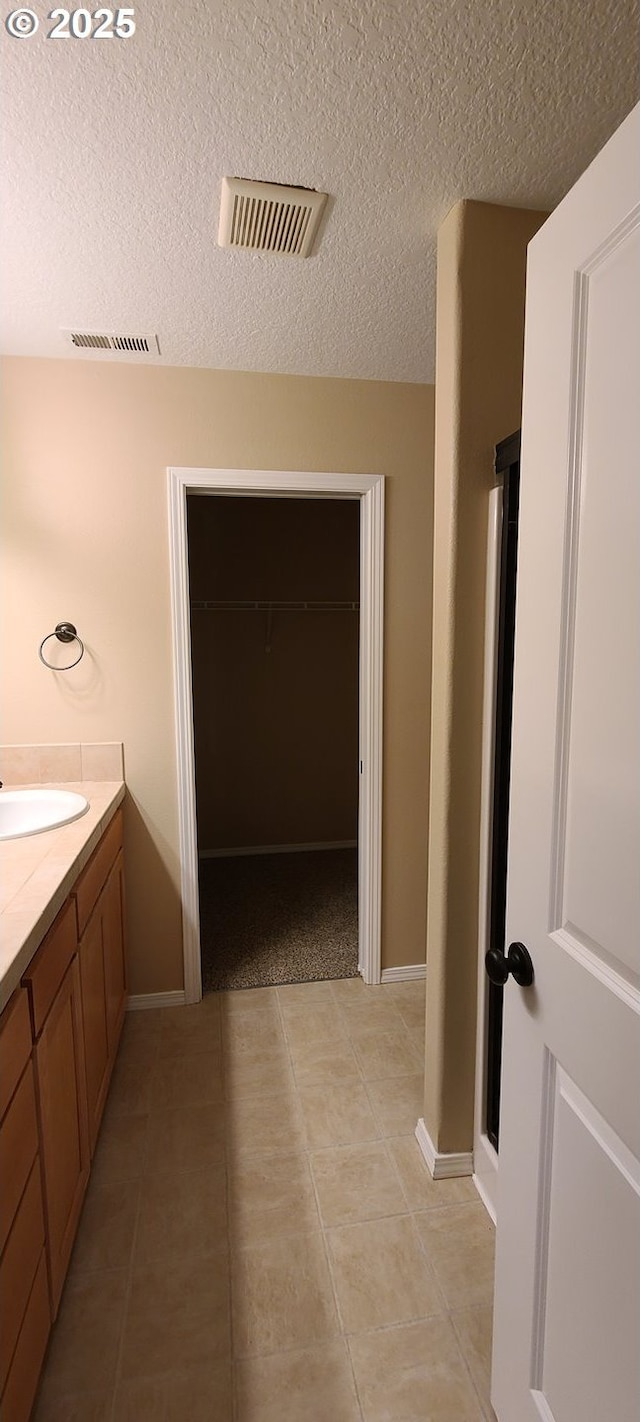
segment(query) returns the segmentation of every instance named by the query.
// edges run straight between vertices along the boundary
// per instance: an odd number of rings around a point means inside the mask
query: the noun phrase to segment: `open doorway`
[[[367,983],[381,982],[382,718],[383,650],[384,480],[382,475],[316,474],[287,471],[263,471],[174,468],[168,470],[172,614],[173,624],[177,762],[185,1001],[194,1003],[202,997],[194,720],[193,712],[187,503],[189,496],[207,493],[273,499],[356,500],[359,512],[358,771],[357,866],[358,971]],[[260,609],[253,615],[258,619],[269,609]],[[265,635],[268,630],[266,617],[262,624]]]
[[[358,971],[358,686],[360,501],[197,493],[187,495],[187,517],[202,986],[203,992],[356,976]]]

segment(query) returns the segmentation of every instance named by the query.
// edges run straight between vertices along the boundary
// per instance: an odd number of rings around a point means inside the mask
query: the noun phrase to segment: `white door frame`
[[[503,487],[501,483],[491,489],[489,498],[487,550],[485,637],[480,838],[477,1022],[474,1126],[474,1183],[493,1221],[497,1223],[498,1155],[486,1133],[487,1038],[488,1020],[488,981],[484,962],[489,943],[489,931],[491,896],[491,855],[495,742],[496,667],[499,600],[499,569]]]
[[[192,1004],[202,998],[198,874],[187,531],[187,493],[236,493],[245,495],[356,498],[360,501],[359,784],[358,884],[359,937],[359,970],[367,984],[381,983],[382,728],[384,519],[384,476],[282,471],[213,469],[172,467],[168,469],[169,530],[177,764],[185,1001]]]

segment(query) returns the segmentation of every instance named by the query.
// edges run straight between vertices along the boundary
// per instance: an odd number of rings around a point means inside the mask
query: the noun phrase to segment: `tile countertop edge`
[[[52,892],[50,886],[42,889],[42,907],[34,908],[32,903],[22,911],[20,905],[21,894],[27,890],[30,900],[37,893],[39,873],[45,878],[49,866],[46,854],[35,867],[27,869],[23,884],[0,915],[0,929],[2,933],[0,992],[0,1012],[4,1009],[44,937],[64,904],[75,881],[81,872],[125,797],[126,787],[124,781],[76,784],[61,784],[56,788],[77,789],[89,800],[89,816],[95,800],[104,800],[98,819],[94,820],[79,848],[75,840],[67,857],[60,854],[60,841],[50,843],[60,860],[59,878]],[[59,835],[66,829],[77,829],[83,824],[84,816],[68,825],[44,832],[49,836]],[[3,844],[16,844],[16,839],[0,843],[0,868]],[[13,930],[8,927],[13,916],[16,920]],[[37,839],[42,841],[42,835],[23,837]],[[29,916],[29,923],[25,929],[24,919]]]

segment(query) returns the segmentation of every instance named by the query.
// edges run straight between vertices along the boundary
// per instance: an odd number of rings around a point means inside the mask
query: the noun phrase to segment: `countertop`
[[[89,859],[125,794],[124,781],[66,782],[46,787],[77,791],[89,801],[89,809],[82,817],[68,824],[30,836],[0,842],[0,1011],[4,1008],[40,943],[64,903],[75,880]],[[11,785],[10,789],[38,787]]]

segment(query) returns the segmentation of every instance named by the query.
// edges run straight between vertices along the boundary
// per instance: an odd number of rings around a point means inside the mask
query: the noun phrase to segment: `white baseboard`
[[[133,995],[128,996],[127,1011],[132,1011],[148,1009],[165,1008],[185,1005],[185,990],[179,990]]]
[[[415,1135],[424,1158],[433,1179],[454,1178],[473,1175],[473,1152],[457,1153],[441,1153],[436,1150],[426,1127],[424,1120],[420,1118],[416,1126]]]
[[[301,843],[227,848],[197,851],[199,860],[223,857],[235,857],[329,850],[336,850],[357,848],[357,840],[346,841]]]
[[[426,976],[426,964],[417,964],[383,969],[381,975],[381,983],[386,983],[411,980],[424,979]]]

